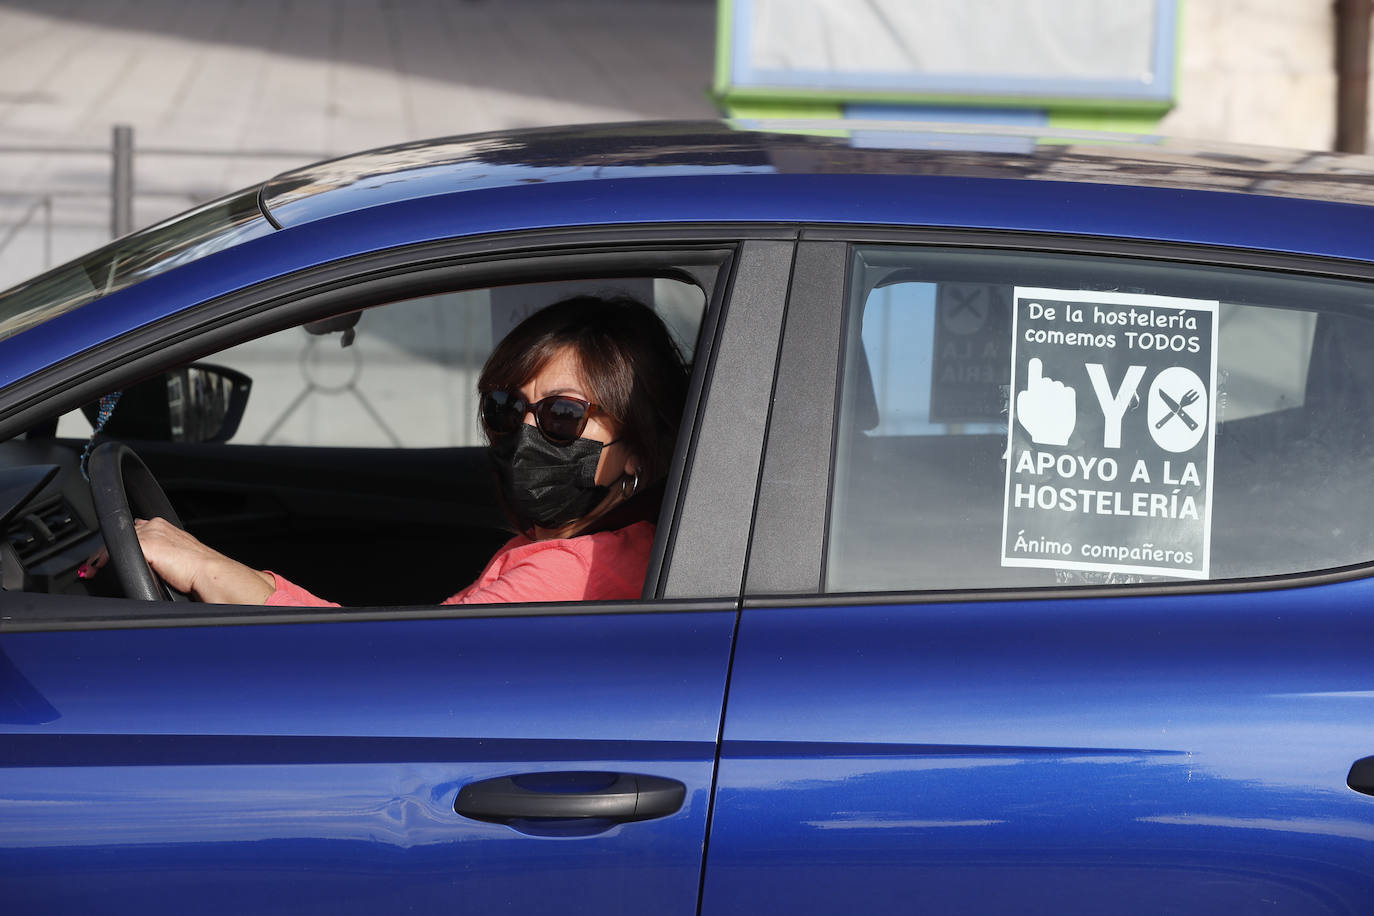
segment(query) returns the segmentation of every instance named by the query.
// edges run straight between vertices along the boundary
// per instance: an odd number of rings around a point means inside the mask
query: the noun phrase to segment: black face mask
[[[499,438],[490,444],[489,453],[499,477],[506,505],[522,525],[532,524],[542,528],[556,528],[587,515],[605,498],[609,488],[595,485],[596,470],[604,443],[580,437],[567,446],[557,446],[547,441],[533,425],[523,424],[516,433]]]

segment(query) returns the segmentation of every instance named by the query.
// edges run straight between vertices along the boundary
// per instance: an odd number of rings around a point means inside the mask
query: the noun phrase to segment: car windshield
[[[214,201],[169,220],[117,240],[104,247],[17,286],[0,294],[0,339],[4,339],[58,315],[174,268],[273,231],[258,207],[256,187]]]

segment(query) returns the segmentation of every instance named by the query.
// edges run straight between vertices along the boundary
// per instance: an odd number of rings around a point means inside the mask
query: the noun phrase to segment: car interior
[[[586,271],[352,301],[347,308],[214,349],[123,386],[113,406],[98,398],[44,419],[0,446],[0,573],[5,591],[66,596],[122,597],[115,575],[79,578],[76,571],[103,544],[82,463],[97,442],[123,441],[141,457],[193,535],[245,564],[282,573],[319,596],[353,607],[430,606],[470,582],[511,532],[497,501],[475,413],[475,377],[494,340],[532,309],[579,291],[627,292],[655,305],[691,361],[725,261],[714,251],[695,267]],[[1362,483],[1371,449],[1369,355],[1374,339],[1363,286],[1352,282],[1210,267],[1151,265],[1109,259],[892,249],[868,257],[855,271],[837,435],[825,588],[836,593],[1116,584],[1168,579],[1000,566],[1009,363],[999,352],[1000,377],[971,379],[939,392],[930,384],[936,300],[941,284],[983,284],[1007,300],[1013,288],[1119,289],[1220,301],[1212,579],[1273,575],[1359,564],[1374,547],[1374,536],[1354,522],[1368,514]],[[875,325],[883,293],[895,294],[906,324]],[[990,337],[1010,340],[1009,314],[993,310]],[[11,605],[6,613],[40,616],[52,610]],[[922,385],[896,384],[914,371],[928,376]]]
[[[1215,443],[1211,571],[1212,579],[1253,577],[1338,568],[1364,562],[1374,547],[1374,535],[1361,522],[1371,511],[1364,482],[1374,444],[1368,420],[1374,401],[1370,358],[1374,334],[1365,288],[1356,284],[1206,268],[1170,268],[1146,273],[1128,264],[1084,264],[1072,270],[1065,262],[973,263],[965,255],[942,259],[927,255],[919,268],[903,253],[856,271],[854,300],[861,304],[850,325],[827,556],[826,590],[840,592],[1042,587],[1179,581],[1162,576],[1000,566],[1010,359],[990,385],[998,405],[962,422],[939,421],[930,387],[914,393],[918,404],[904,403],[881,374],[899,358],[928,375],[939,363],[931,355],[937,286],[948,283],[989,284],[1006,304],[1017,285],[1073,289],[1125,289],[1154,294],[1219,300],[1218,421]],[[917,337],[871,334],[883,290],[896,291],[901,307],[914,314]],[[1011,339],[1010,313],[993,308],[994,336]],[[891,417],[912,415],[920,422],[903,430]],[[901,354],[883,358],[883,346]]]
[[[433,605],[468,584],[513,532],[500,507],[476,415],[476,378],[494,342],[529,312],[578,293],[630,294],[655,306],[690,364],[711,288],[700,273],[662,270],[626,276],[580,276],[433,293],[375,304],[299,324],[167,369],[102,399],[37,424],[0,446],[0,566],[6,591],[117,598],[124,592],[109,568],[88,579],[76,572],[103,544],[84,464],[97,442],[120,441],[133,450],[160,484],[186,529],[214,548],[255,568],[278,571],[322,597],[351,607]]]

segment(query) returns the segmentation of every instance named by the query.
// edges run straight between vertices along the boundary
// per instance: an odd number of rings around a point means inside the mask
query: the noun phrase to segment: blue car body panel
[[[695,913],[722,696],[735,614],[704,612],[120,630],[3,635],[0,683],[0,897],[11,912],[108,912],[287,913],[324,907],[334,913],[477,911]],[[470,782],[500,776],[553,771],[593,774],[624,772],[668,777],[687,786],[683,808],[671,816],[587,832],[471,821],[453,811],[457,791]]]
[[[1063,911],[1365,913],[1374,899],[1374,800],[1345,785],[1352,763],[1374,752],[1374,584],[1360,580],[1302,589],[1228,594],[979,603],[745,609],[732,673],[703,905],[704,914],[797,910],[812,913],[894,912],[1051,913]]]
[[[424,141],[369,151],[283,173],[261,186],[262,209],[276,224],[288,226],[399,201],[477,190],[564,184],[585,185],[607,181],[739,175],[949,177],[1233,192],[1253,196],[1374,204],[1374,186],[1368,171],[1374,160],[1231,145],[1215,146],[1117,134],[1054,133],[1035,128],[859,123],[847,119],[829,125],[772,123],[774,128],[741,128],[718,122],[652,122],[548,128]]]
[[[171,627],[0,633],[0,901],[15,912],[337,913],[486,911],[603,913],[1172,912],[1368,913],[1374,906],[1374,799],[1345,785],[1351,763],[1374,753],[1374,583],[1360,579],[1288,589],[1060,598],[1025,596],[954,603],[876,603],[843,594],[722,611],[509,616]],[[104,345],[117,365],[124,336],[247,288],[380,252],[407,252],[412,267],[464,252],[459,241],[505,236],[512,250],[537,247],[546,230],[609,227],[611,241],[633,243],[635,227],[761,226],[828,233],[874,226],[1017,233],[1015,243],[1067,236],[1184,244],[1202,262],[1220,248],[1312,257],[1312,264],[1357,272],[1372,259],[1374,185],[1366,174],[1292,175],[1256,156],[1173,161],[1171,147],[1004,151],[856,149],[844,138],[792,137],[697,125],[691,137],[655,141],[652,126],[619,141],[573,132],[408,145],[289,173],[263,185],[263,211],[279,229],[167,271],[0,341],[0,401],[47,368]],[[549,773],[661,775],[686,785],[683,809],[665,818],[625,824],[494,824],[462,818],[453,807],[462,786],[496,776]],[[1148,166],[1093,170],[1116,156]]]

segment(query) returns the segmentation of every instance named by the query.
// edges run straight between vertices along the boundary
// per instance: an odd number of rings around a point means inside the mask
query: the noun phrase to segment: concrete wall
[[[1314,149],[1331,149],[1335,133],[1334,10],[1332,0],[1183,0],[1179,105],[1162,121],[1160,132],[1175,136]]]

